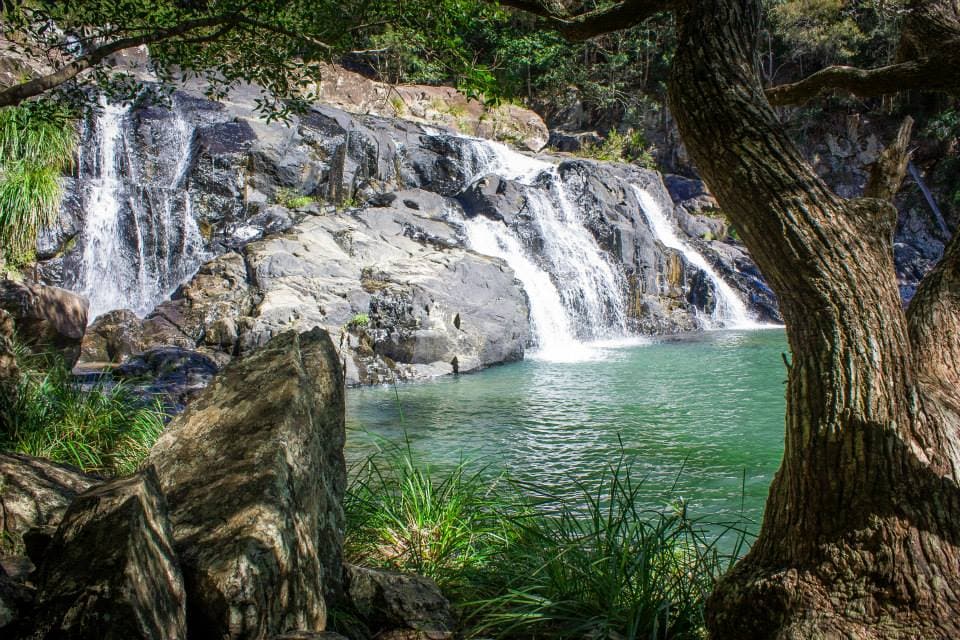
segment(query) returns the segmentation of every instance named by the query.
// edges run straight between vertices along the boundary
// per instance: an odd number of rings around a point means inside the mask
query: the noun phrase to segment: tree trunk
[[[921,290],[908,319],[902,308],[893,265],[892,236],[897,213],[890,203],[873,199],[843,200],[825,186],[787,137],[763,94],[755,64],[754,46],[759,22],[759,0],[685,0],[677,11],[679,37],[670,88],[671,106],[690,154],[780,299],[792,354],[788,377],[784,459],[772,483],[761,532],[751,551],[719,585],[708,603],[708,626],[714,639],[816,638],[960,638],[960,309],[960,241],[951,243],[951,253]]]

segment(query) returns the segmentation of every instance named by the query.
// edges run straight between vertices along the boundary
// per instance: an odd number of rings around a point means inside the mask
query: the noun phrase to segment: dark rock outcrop
[[[89,363],[108,362],[124,362],[129,356],[143,351],[145,345],[142,322],[133,311],[120,309],[99,316],[87,329],[82,341],[81,356],[84,361]]]
[[[344,458],[344,384],[336,351],[327,333],[316,328],[307,333],[284,332],[247,357],[234,361],[171,423],[150,454],[149,463],[155,466],[169,503],[175,548],[182,564],[187,587],[189,631],[193,637],[264,638],[294,630],[324,631],[326,623],[326,595],[340,592],[343,518],[342,501],[346,481]]]
[[[380,637],[392,637],[428,640],[443,640],[453,637],[454,620],[449,603],[432,580],[419,576],[372,569],[346,564],[345,569],[346,592],[349,601],[363,621]]]
[[[66,510],[79,494],[103,482],[103,480],[80,472],[68,466],[24,455],[0,453],[0,530],[6,540],[18,545],[29,530],[35,527],[58,525]]]
[[[20,283],[5,279],[0,281],[0,308],[6,311],[13,317],[18,337],[36,351],[54,350],[60,353],[68,367],[72,367],[79,357],[81,343],[87,323],[87,301],[80,296],[61,288],[32,283]]]
[[[171,533],[164,500],[158,489],[155,473],[149,468],[144,472],[99,486],[78,496],[66,513],[44,556],[37,579],[38,589],[33,624],[34,638],[81,640],[164,640],[186,637],[185,595],[180,570],[171,545]]]

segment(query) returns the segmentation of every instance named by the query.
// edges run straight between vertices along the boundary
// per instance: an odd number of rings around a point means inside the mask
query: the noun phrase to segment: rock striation
[[[292,631],[324,631],[326,624],[327,600],[341,589],[342,500],[346,482],[344,458],[344,385],[336,351],[326,331],[316,329],[302,334],[290,331],[279,334],[254,353],[232,363],[173,421],[153,449],[147,462],[155,467],[169,507],[174,549],[181,562],[186,585],[189,634],[197,638],[259,639]]]
[[[98,486],[78,496],[69,507],[52,540],[45,550],[37,579],[38,590],[32,623],[34,638],[85,640],[124,640],[137,639],[164,640],[186,637],[186,601],[180,569],[171,544],[172,537],[164,499],[159,492],[156,474],[149,468],[144,472]]]

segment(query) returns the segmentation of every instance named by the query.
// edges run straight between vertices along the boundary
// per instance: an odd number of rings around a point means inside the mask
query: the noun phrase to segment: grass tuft
[[[59,359],[49,356],[31,356],[18,347],[18,358],[21,375],[15,387],[0,394],[0,450],[16,452],[69,464],[88,472],[111,476],[126,475],[135,472],[164,428],[166,416],[160,404],[146,405],[121,384],[110,387],[103,379],[88,387],[79,384]]]
[[[499,475],[492,478],[482,469],[472,472],[464,462],[445,474],[418,463],[408,443],[387,447],[360,465],[346,494],[348,561],[433,577],[458,608],[466,637],[527,638],[591,638],[658,639],[704,638],[704,603],[715,582],[742,552],[746,534],[735,525],[718,529],[689,517],[685,502],[675,501],[661,511],[640,508],[642,483],[635,481],[629,464],[623,456],[594,485],[578,484],[577,499],[569,501]],[[719,541],[733,537],[732,547],[722,551]]]
[[[62,194],[60,176],[73,165],[78,138],[75,123],[66,113],[51,111],[33,103],[27,103],[20,106],[0,109],[0,245],[6,260],[15,265],[28,261],[38,232],[54,223],[58,215]]]

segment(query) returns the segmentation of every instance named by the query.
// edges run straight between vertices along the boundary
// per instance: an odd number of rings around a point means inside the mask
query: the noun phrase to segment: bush
[[[348,328],[355,329],[364,328],[368,326],[370,322],[369,314],[364,313],[358,313],[347,324]]]
[[[581,483],[575,504],[497,475],[490,479],[483,471],[470,472],[464,462],[442,476],[417,463],[408,444],[390,448],[364,462],[347,491],[347,557],[351,562],[417,573],[433,578],[456,603],[467,635],[507,638],[704,638],[703,605],[716,580],[726,571],[742,550],[745,535],[732,525],[718,531],[690,518],[682,500],[663,510],[642,510],[637,505],[642,484],[632,480],[630,466],[622,459],[591,487]],[[717,541],[733,536],[730,551],[721,551]]]
[[[281,187],[276,190],[275,195],[275,199],[276,203],[288,209],[293,210],[302,209],[312,204],[316,201],[313,197],[300,193],[293,189]]]
[[[0,394],[0,449],[48,459],[73,465],[85,471],[110,476],[125,475],[135,472],[164,428],[166,416],[160,404],[146,405],[120,384],[111,387],[102,379],[88,388],[78,383],[60,360],[52,357],[27,356],[22,349],[18,349],[20,378],[14,389]]]

